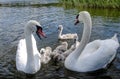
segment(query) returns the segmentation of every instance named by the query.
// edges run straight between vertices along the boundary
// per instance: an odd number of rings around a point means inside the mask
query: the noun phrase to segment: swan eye
[[[60,29],[58,26],[58,31]]]
[[[76,41],[76,39],[73,39],[74,44]]]
[[[39,29],[42,30],[43,30],[41,26],[36,25],[38,31]]]
[[[61,26],[60,24],[58,27],[58,30],[62,30],[63,28],[62,24]]]

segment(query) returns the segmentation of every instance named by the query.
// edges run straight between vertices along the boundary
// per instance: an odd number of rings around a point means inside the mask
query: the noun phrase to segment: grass
[[[120,9],[120,0],[61,0],[59,1],[65,4],[68,3],[66,4],[70,4],[74,6],[77,6],[89,8],[111,8]]]

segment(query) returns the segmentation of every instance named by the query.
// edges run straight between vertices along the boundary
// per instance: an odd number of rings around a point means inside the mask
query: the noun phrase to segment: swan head
[[[63,26],[61,25],[59,25],[58,28],[59,31],[63,30]]]
[[[33,33],[35,29],[36,31],[36,33],[41,40],[41,36],[44,37],[46,37],[45,32],[44,34],[43,29],[40,24],[40,23],[35,20],[30,20],[29,22],[28,20],[27,26],[29,27],[25,27],[28,29],[32,31]],[[33,27],[34,26],[36,27]]]
[[[44,54],[45,53],[45,49],[43,48],[41,48],[40,53],[40,54]]]
[[[46,47],[46,56],[50,56],[52,52],[52,48],[50,47]]]
[[[62,42],[61,45],[68,46],[68,43],[66,42]]]
[[[45,48],[41,48],[40,52],[43,56],[43,54],[47,56],[50,56],[52,51],[52,48],[51,47],[47,47],[44,49]]]
[[[88,20],[90,16],[89,12],[85,11],[81,11],[76,17],[75,24],[76,25],[80,22],[87,21]]]
[[[79,36],[75,35],[73,41],[74,39],[74,44],[77,40],[78,42],[78,37]]]

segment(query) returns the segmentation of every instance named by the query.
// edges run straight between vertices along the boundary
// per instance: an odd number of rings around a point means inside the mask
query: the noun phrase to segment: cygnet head
[[[65,42],[60,43],[65,46],[68,46],[68,44],[69,43]]]
[[[52,50],[52,48],[50,47],[46,47],[46,50]]]
[[[40,53],[40,54],[44,54],[45,53],[45,49],[43,48],[41,48]]]
[[[61,25],[59,25],[58,28],[59,31],[63,30],[63,26]]]
[[[46,47],[46,55],[50,56],[52,52],[52,48],[50,47]]]
[[[79,36],[75,35],[73,41],[74,39],[74,44],[77,40],[78,42],[78,37]]]

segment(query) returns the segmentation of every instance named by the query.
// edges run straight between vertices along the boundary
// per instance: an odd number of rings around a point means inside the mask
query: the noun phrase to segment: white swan
[[[25,38],[26,39],[21,39],[19,42],[16,54],[16,64],[17,70],[30,74],[34,74],[35,73],[39,70],[41,66],[41,62],[40,58],[41,56],[38,51],[37,49],[36,42],[36,41],[32,33],[35,29],[38,36],[39,35],[40,38],[40,35],[44,37],[45,36],[43,32],[42,33],[42,28],[40,24],[36,21],[34,20],[30,20],[26,25],[24,30]]]
[[[69,39],[73,39],[75,35],[76,37],[77,35],[77,33],[71,34],[72,33],[66,34],[62,34],[63,28],[62,24],[61,26],[60,24],[58,27],[59,34],[58,35],[58,39],[63,40]]]
[[[41,48],[40,52],[41,56],[41,63],[46,64],[51,60],[52,47],[51,49],[51,47],[47,47],[45,48]]]
[[[94,71],[99,69],[104,68],[110,63],[111,63],[114,58],[115,58],[116,52],[119,46],[118,40],[116,36],[116,33],[111,39],[101,40],[96,40],[92,42],[88,43],[88,42],[90,38],[92,25],[91,18],[90,14],[86,11],[81,11],[83,12],[80,12],[78,16],[76,18],[76,22],[75,24],[79,23],[79,21],[82,21],[84,24],[84,29],[81,41],[80,40],[80,45],[67,57],[64,64],[67,69],[74,71],[81,72],[85,72]]]

